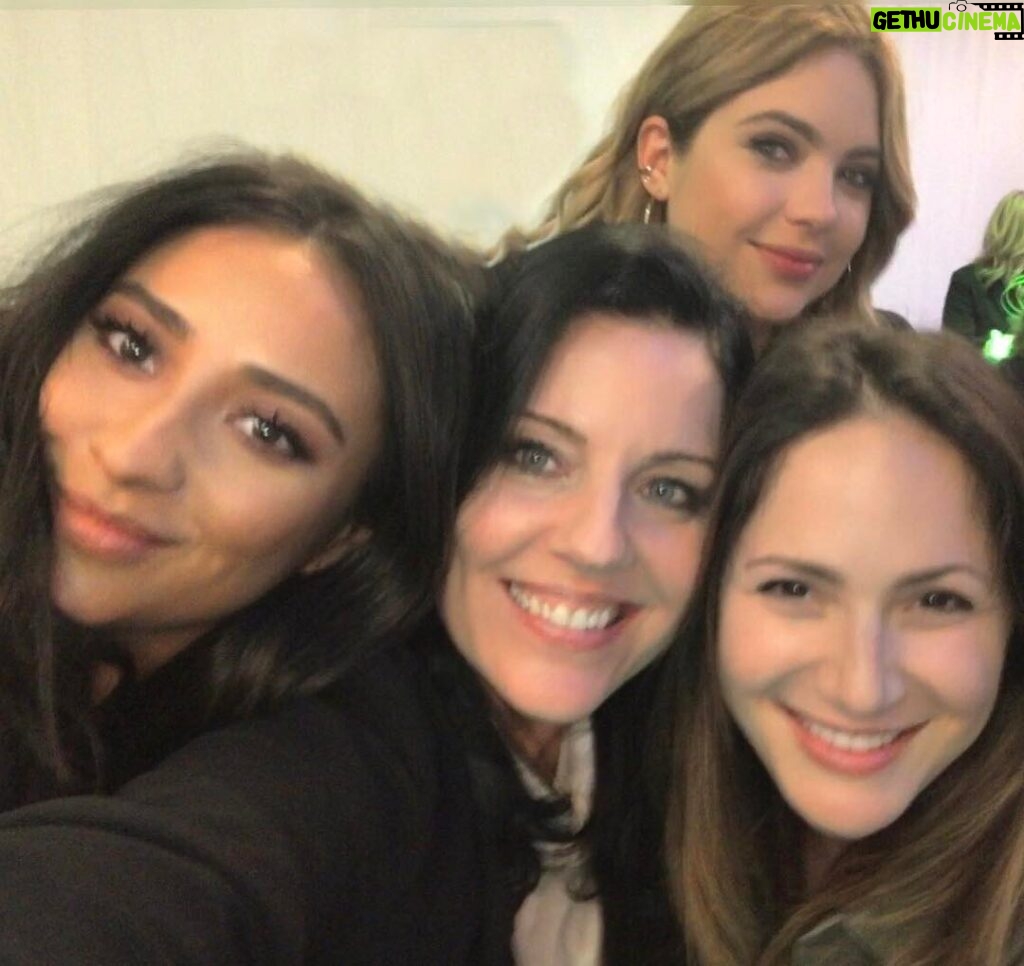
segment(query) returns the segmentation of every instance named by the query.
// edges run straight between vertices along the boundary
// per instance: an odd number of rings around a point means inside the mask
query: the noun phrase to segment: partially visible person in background
[[[1024,562],[1024,403],[964,340],[946,333],[905,333],[822,322],[782,337],[763,359],[739,403],[723,456],[718,501],[712,510],[702,576],[672,660],[675,792],[667,823],[676,906],[697,966],[797,966],[882,964],[1016,966],[1024,961]]]
[[[1024,189],[1006,193],[993,210],[985,230],[981,253],[970,263],[956,270],[951,277],[943,308],[942,327],[960,333],[981,349],[990,361],[998,362],[1015,353],[1013,341],[1024,325]]]
[[[912,219],[915,201],[909,165],[903,82],[895,52],[882,33],[872,31],[867,9],[859,4],[789,5],[748,3],[693,7],[653,53],[621,95],[612,128],[557,191],[544,221],[530,232],[510,231],[501,242],[504,249],[530,243],[591,221],[665,222],[691,237],[728,290],[748,307],[756,345],[763,345],[776,327],[803,316],[837,312],[876,321],[870,302],[870,286],[890,259],[899,237]]]

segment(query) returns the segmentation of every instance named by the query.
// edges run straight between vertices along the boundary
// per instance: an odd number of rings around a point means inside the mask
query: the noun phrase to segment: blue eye
[[[147,373],[153,372],[155,367],[155,349],[149,338],[129,322],[123,321],[106,312],[90,318],[90,323],[96,332],[101,346],[119,361]]]
[[[653,503],[681,513],[693,515],[702,511],[707,506],[707,494],[689,483],[673,478],[655,478],[644,485],[643,490],[645,497]]]
[[[537,476],[548,476],[556,469],[556,461],[554,453],[547,447],[535,440],[522,439],[514,441],[509,447],[505,457],[506,463],[515,469],[528,475]]]
[[[252,411],[238,418],[237,424],[244,434],[256,444],[269,450],[274,454],[290,459],[306,461],[310,459],[310,452],[299,434],[291,427],[280,421],[276,412],[268,418]]]

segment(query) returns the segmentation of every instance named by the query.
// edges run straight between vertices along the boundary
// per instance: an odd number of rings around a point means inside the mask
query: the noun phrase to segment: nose
[[[880,613],[851,616],[834,648],[830,661],[832,682],[830,688],[837,707],[855,717],[876,715],[897,704],[904,697],[905,687],[900,661],[898,635]]]
[[[173,398],[163,397],[152,401],[147,405],[134,407],[121,418],[112,420],[91,439],[90,448],[96,460],[110,479],[120,485],[162,492],[173,492],[183,487],[186,476],[186,462],[183,452],[183,409]]]
[[[628,509],[621,487],[594,483],[580,488],[569,495],[560,513],[555,546],[557,554],[581,569],[594,570],[613,570],[628,566],[633,560],[633,549],[628,520]]]
[[[835,173],[830,165],[824,162],[807,161],[794,173],[787,199],[786,212],[790,221],[816,228],[828,227],[836,222],[838,215],[836,200]]]

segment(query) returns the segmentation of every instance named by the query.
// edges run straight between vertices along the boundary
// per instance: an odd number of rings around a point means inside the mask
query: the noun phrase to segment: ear
[[[300,574],[307,576],[315,574],[329,567],[338,561],[345,552],[355,546],[359,546],[371,538],[371,530],[367,527],[348,524],[342,527],[335,536],[304,565],[300,569]]]
[[[669,195],[668,174],[672,153],[672,142],[668,122],[662,116],[652,115],[645,119],[638,130],[636,146],[637,164],[642,176],[642,182],[649,195],[657,201],[666,201]]]

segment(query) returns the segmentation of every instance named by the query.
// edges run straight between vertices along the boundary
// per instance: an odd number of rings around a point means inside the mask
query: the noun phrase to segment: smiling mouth
[[[548,623],[559,629],[578,631],[597,631],[604,630],[618,623],[634,608],[624,603],[611,601],[591,603],[587,605],[560,600],[554,603],[542,596],[527,590],[520,584],[510,581],[506,584],[510,599],[523,611]]]
[[[903,728],[880,730],[866,730],[852,731],[836,728],[807,717],[786,707],[786,712],[803,728],[816,738],[839,751],[856,754],[874,752],[892,745],[898,741],[915,733],[923,727],[923,723]]]

